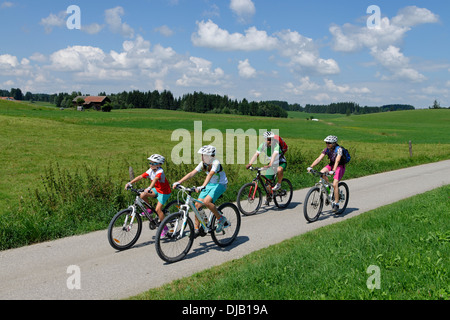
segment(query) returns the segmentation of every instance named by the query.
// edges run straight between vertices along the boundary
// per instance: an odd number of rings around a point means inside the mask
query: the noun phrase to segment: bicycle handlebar
[[[312,173],[311,174],[323,177],[324,176],[332,176],[328,173],[330,172],[324,173],[323,173],[319,171],[317,171],[313,169],[310,169],[312,170],[308,173]]]

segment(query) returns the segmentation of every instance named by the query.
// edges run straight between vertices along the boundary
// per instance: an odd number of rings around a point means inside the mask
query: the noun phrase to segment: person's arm
[[[127,187],[129,186],[145,178],[144,177],[145,174],[144,174],[142,175],[141,175],[132,180],[126,184],[125,189],[129,188]]]
[[[174,188],[178,185],[181,184],[186,181],[190,179],[195,176],[198,172],[195,168],[194,170],[186,175],[181,179],[177,182],[176,181],[173,185],[173,189]]]
[[[311,165],[308,169],[311,169],[313,168],[322,161],[325,155],[325,154],[322,153]],[[309,171],[311,170],[307,170]]]
[[[256,152],[251,159],[248,165],[246,165],[246,169],[249,169],[256,160],[260,153],[258,152]]]

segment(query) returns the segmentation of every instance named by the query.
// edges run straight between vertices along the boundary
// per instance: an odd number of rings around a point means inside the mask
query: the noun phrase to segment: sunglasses
[[[150,161],[149,165],[154,166],[160,165],[160,163],[151,163]]]

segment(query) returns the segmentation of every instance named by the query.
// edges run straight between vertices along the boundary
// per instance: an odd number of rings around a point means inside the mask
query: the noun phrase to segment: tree
[[[432,109],[441,109],[440,103],[436,100],[434,100],[433,106],[429,108]]]

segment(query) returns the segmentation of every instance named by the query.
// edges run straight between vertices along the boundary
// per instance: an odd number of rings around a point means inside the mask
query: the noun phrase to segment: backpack
[[[340,162],[342,163],[340,164],[346,164],[350,162],[351,160],[351,156],[348,150],[345,148],[341,146],[337,146],[340,148],[342,148],[343,154],[343,155]],[[336,151],[337,153],[337,150]]]
[[[286,153],[288,150],[288,145],[286,143],[280,136],[276,135],[275,135],[273,139],[278,143],[283,154],[287,154]]]

